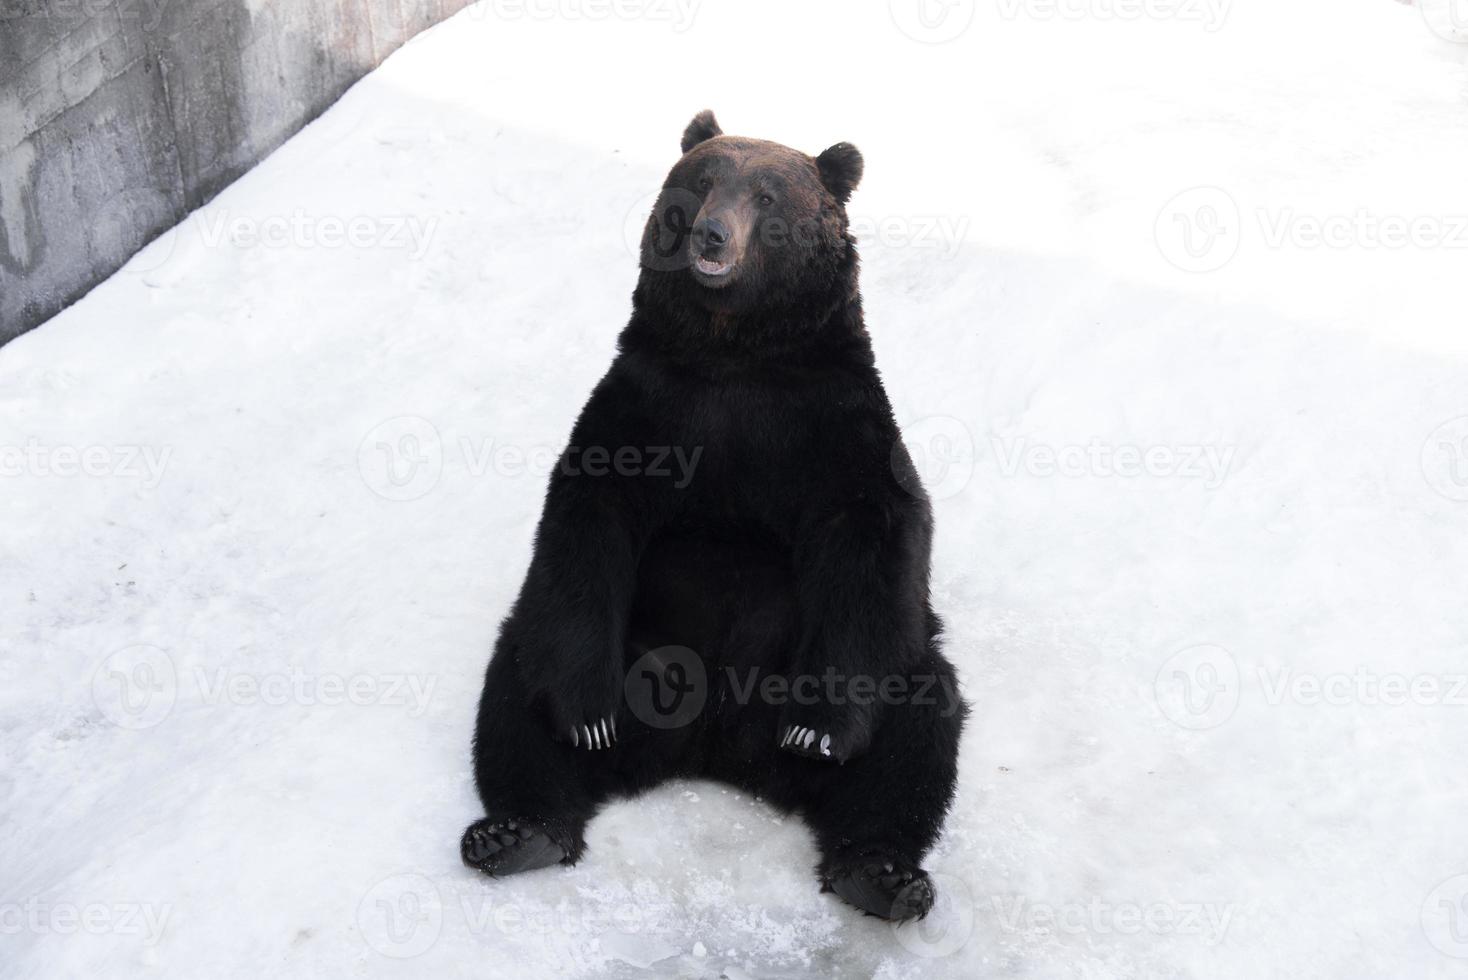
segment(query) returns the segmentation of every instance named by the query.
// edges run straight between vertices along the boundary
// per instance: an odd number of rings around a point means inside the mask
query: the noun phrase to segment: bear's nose
[[[716,249],[726,245],[730,238],[729,228],[716,218],[707,217],[697,221],[692,231],[693,240],[696,247],[701,251],[710,248]]]

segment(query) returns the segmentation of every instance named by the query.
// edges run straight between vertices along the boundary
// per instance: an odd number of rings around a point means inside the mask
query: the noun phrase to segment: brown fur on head
[[[845,205],[862,174],[862,155],[848,143],[837,144],[816,157],[771,141],[724,135],[711,111],[698,114],[684,131],[682,142],[683,156],[671,169],[645,230],[642,247],[642,268],[663,273],[679,273],[688,279],[698,303],[713,312],[738,312],[784,294],[795,296],[830,276],[849,246]]]

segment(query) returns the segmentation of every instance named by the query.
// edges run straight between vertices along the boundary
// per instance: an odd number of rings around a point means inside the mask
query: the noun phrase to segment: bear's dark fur
[[[711,112],[693,119],[645,231],[632,317],[619,339],[619,354],[585,406],[548,489],[531,565],[488,667],[474,742],[475,778],[488,815],[467,828],[461,848],[465,863],[496,876],[580,858],[586,823],[607,799],[639,793],[673,776],[724,780],[805,817],[818,839],[821,884],[868,912],[897,920],[927,913],[934,891],[919,863],[938,835],[955,789],[958,744],[965,712],[928,597],[931,515],[880,381],[862,316],[857,257],[844,206],[862,173],[862,157],[850,144],[837,144],[815,158],[777,144],[723,135]],[[661,718],[669,694],[693,700],[693,712]]]

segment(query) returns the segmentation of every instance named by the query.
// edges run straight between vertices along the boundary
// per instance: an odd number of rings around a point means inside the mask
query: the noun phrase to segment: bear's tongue
[[[702,273],[706,275],[717,276],[722,275],[728,272],[730,268],[729,264],[706,258],[698,255],[695,259],[695,267]]]

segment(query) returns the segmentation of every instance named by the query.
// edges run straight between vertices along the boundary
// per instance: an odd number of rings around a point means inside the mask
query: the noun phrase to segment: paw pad
[[[470,826],[465,832],[461,841],[461,857],[466,865],[491,875],[500,876],[547,866],[560,862],[566,855],[565,851],[551,840],[543,830],[532,824],[518,820],[494,821],[483,819]]]
[[[884,860],[869,858],[854,867],[849,866],[833,873],[827,881],[828,887],[849,903],[869,914],[893,921],[903,921],[924,917],[933,906],[935,895],[930,879],[922,869],[899,859]]]

